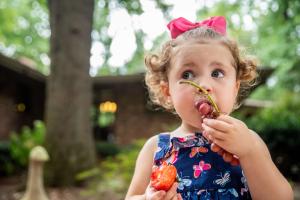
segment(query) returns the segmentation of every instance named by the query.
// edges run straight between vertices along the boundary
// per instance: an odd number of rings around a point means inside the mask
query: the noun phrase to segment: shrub
[[[14,172],[16,163],[14,161],[11,157],[10,152],[10,148],[9,141],[0,141],[0,174],[1,176],[10,175]]]
[[[10,154],[12,158],[18,166],[23,167],[27,166],[28,162],[28,159],[30,151],[34,146],[41,145],[44,143],[46,130],[43,122],[36,120],[38,121],[34,121],[33,127],[31,130],[29,127],[25,126],[22,128],[20,133],[13,132],[10,137],[10,142],[9,146]]]
[[[300,148],[300,100],[300,95],[287,92],[281,95],[277,100],[272,108],[267,108],[263,110],[253,117],[248,120],[246,120],[249,127],[256,131],[263,139],[266,143],[271,153],[273,159],[275,163],[282,173],[288,178],[294,181],[300,181],[300,176],[299,172],[300,168],[300,162],[297,155],[296,150]]]
[[[99,154],[100,158],[104,158],[109,156],[113,156],[117,155],[120,151],[120,149],[116,144],[109,142],[96,142],[96,151],[98,156]]]
[[[93,179],[90,184],[88,189],[85,193],[89,195],[92,194],[99,196],[99,199],[105,199],[105,197],[113,195],[115,199],[124,199],[125,194],[127,190],[133,174],[136,160],[137,156],[145,141],[146,140],[139,140],[134,142],[130,145],[122,148],[118,154],[114,156],[107,157],[104,161],[102,161],[99,167],[78,174],[77,179],[82,180]]]

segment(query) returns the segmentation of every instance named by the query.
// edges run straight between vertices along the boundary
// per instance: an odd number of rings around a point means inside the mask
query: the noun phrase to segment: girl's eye
[[[188,70],[189,71],[184,71],[181,76],[181,78],[186,79],[192,79],[194,76],[193,72]]]
[[[224,72],[222,70],[218,69],[214,70],[211,74],[211,76],[216,78],[220,78],[224,77]]]

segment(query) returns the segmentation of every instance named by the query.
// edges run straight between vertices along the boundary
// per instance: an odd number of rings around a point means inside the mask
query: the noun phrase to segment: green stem
[[[197,84],[195,82],[186,80],[183,80],[178,83],[182,84],[182,83],[191,85],[195,87],[207,97],[209,101],[212,105],[218,114],[220,114],[220,111],[218,107],[211,97],[207,91],[208,90],[206,90]]]

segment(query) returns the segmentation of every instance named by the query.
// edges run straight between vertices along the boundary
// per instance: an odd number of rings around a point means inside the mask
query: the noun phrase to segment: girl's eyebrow
[[[222,62],[216,61],[214,61],[210,63],[210,65],[215,66],[225,66]]]
[[[185,67],[196,67],[196,64],[193,62],[184,62],[182,66]]]
[[[224,67],[228,68],[226,67],[233,66],[231,67],[235,68],[232,64],[232,63],[225,64],[222,62],[216,61],[214,61],[209,65],[213,66],[217,66]]]

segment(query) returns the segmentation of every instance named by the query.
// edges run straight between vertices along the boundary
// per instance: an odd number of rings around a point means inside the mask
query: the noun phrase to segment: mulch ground
[[[47,188],[46,191],[49,198],[49,200],[98,200],[102,199],[117,200],[121,200],[117,198],[115,198],[113,193],[109,193],[105,195],[105,198],[102,194],[99,198],[99,196],[87,196],[83,194],[86,189],[81,187],[71,187],[67,188]],[[25,187],[25,176],[16,176],[12,177],[5,177],[7,178],[0,177],[0,200],[20,200],[22,197],[24,193]],[[296,183],[298,184],[293,184],[293,188],[295,196],[295,200],[300,200],[300,183]]]
[[[0,200],[19,200],[23,197],[25,188],[25,178],[22,176],[16,176],[12,177],[0,177]],[[98,200],[102,199],[101,197],[89,196],[82,194],[85,190],[85,188],[75,187],[70,187],[68,188],[48,188],[47,187],[46,192],[50,200]],[[110,200],[113,200],[113,198],[110,198]]]

